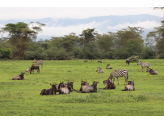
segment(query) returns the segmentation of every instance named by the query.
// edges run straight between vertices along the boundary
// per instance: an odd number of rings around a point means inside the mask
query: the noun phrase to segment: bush
[[[1,52],[0,58],[4,58],[2,59],[6,58],[6,59],[10,58],[11,50],[9,49],[0,49],[0,54]]]
[[[156,57],[156,51],[152,50],[154,49],[149,48],[145,48],[142,53],[141,57],[144,59],[155,59]]]
[[[164,53],[160,53],[159,55],[159,59],[164,59]]]
[[[140,56],[134,56],[134,55],[130,57],[127,58],[131,61],[129,62],[137,62],[139,57]]]

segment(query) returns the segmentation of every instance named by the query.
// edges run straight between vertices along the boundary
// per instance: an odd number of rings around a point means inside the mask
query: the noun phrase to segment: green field
[[[87,63],[82,60],[73,60],[61,61],[57,60],[45,61],[43,63],[43,68],[40,67],[40,73],[34,72],[35,74],[25,73],[24,80],[12,80],[13,75],[18,75],[23,72],[31,66],[33,60],[5,61],[0,61],[0,116],[164,116],[164,108],[163,104],[164,100],[164,60],[154,59],[141,60],[141,61],[150,63],[150,68],[152,68],[158,72],[158,75],[148,75],[145,68],[143,73],[141,66],[136,63],[130,63],[130,66],[126,65],[125,60],[108,60],[104,59],[102,63],[97,63],[97,60],[89,60]],[[78,93],[74,91],[67,95],[58,95],[40,96],[41,89],[46,89],[51,87],[49,83],[60,83],[60,81],[64,81],[65,83],[68,81],[74,81],[74,88],[79,91],[81,84],[81,79],[89,81],[90,86],[94,80],[99,81],[97,88],[98,88],[97,93]],[[117,69],[127,69],[129,73],[129,81],[134,79],[135,87],[135,91],[121,91],[125,87],[124,85],[125,79],[122,77],[119,78],[119,86],[116,78],[115,81],[116,89],[108,90],[98,89],[100,88],[104,88],[103,80],[107,79],[112,71]],[[104,69],[104,73],[97,73],[96,70],[98,66]],[[105,69],[108,63],[114,69]]]

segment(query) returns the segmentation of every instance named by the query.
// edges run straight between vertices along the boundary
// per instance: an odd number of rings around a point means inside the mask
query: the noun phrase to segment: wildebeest
[[[26,72],[30,72],[30,69],[26,69]]]
[[[157,75],[157,71],[153,71],[155,70],[149,68],[148,72],[150,73],[147,75]]]
[[[52,87],[48,89],[43,89],[40,94],[41,95],[56,95],[56,85],[58,84],[51,84],[53,85],[50,84]]]
[[[107,64],[106,70],[107,69],[112,69],[110,66],[110,64]]]
[[[60,82],[59,86],[58,84],[59,94],[70,94],[71,87],[69,86],[66,87],[66,84],[65,86],[63,82]]]
[[[126,59],[126,64],[128,64],[129,66],[130,60],[128,59]]]
[[[64,84],[69,90],[71,92],[76,89],[73,89],[73,83],[75,82],[67,82],[67,84]]]
[[[97,68],[96,73],[98,70],[98,73],[104,73],[104,70],[102,68],[98,67]]]
[[[100,60],[98,60],[98,64],[99,62],[102,63],[102,61]]]
[[[17,76],[13,76],[12,80],[23,80],[24,78],[24,74],[26,73],[21,72],[21,74]]]
[[[134,81],[128,81],[128,85],[125,86],[125,89],[121,90],[124,91],[134,91],[135,90],[134,85]]]
[[[144,69],[144,68],[148,68],[150,65],[150,63],[149,62],[143,63],[143,62],[139,60],[137,65],[139,65],[140,64],[142,68],[142,73]]]
[[[34,69],[38,71],[36,72],[40,72],[39,65],[32,64],[32,66],[28,68],[30,68],[30,75],[33,71],[34,73]]]
[[[89,61],[87,60],[87,59],[83,61],[85,62]]]
[[[35,61],[36,65],[42,64],[41,65],[43,68],[43,61],[42,60],[38,60],[38,62],[35,58],[33,62],[34,63]]]
[[[132,81],[128,81],[128,85],[133,85],[134,87],[134,80]]]
[[[81,92],[84,93],[97,92],[97,85],[99,82],[94,81],[92,85],[90,86],[88,86]]]
[[[113,84],[115,80],[115,76],[117,78],[118,84],[119,85],[118,77],[124,77],[125,78],[125,82],[124,86],[126,84],[127,86],[128,76],[128,71],[125,69],[121,69],[117,70],[114,70],[110,75],[108,79],[109,81],[110,79],[111,83],[113,78]]]
[[[117,87],[113,84],[115,83],[113,83],[109,80],[104,80],[103,83],[105,86],[106,87],[102,89],[115,89]]]
[[[81,79],[81,84],[80,91],[84,91],[86,87],[90,86],[89,85],[89,82],[88,84],[86,79],[86,81],[82,81]]]

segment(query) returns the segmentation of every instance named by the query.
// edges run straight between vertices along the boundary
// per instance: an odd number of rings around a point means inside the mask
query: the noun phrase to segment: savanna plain
[[[0,63],[0,115],[3,116],[163,116],[164,114],[164,71],[164,59],[139,59],[143,62],[150,62],[150,68],[152,68],[158,72],[158,75],[149,75],[145,68],[143,73],[140,65],[137,65],[137,62],[130,63],[130,65],[126,65],[125,60],[115,60],[103,59],[101,63],[97,63],[97,60],[88,60],[88,62],[84,62],[81,58],[81,60],[53,60],[49,61],[47,60],[43,60],[43,69],[40,65],[40,73],[34,72],[34,74],[31,74],[27,71],[24,76],[24,80],[12,80],[13,75],[19,75],[27,69],[32,65],[33,60],[17,60],[13,61],[1,60]],[[81,80],[87,80],[90,86],[94,80],[99,82],[97,86],[97,93],[81,93],[74,91],[69,94],[65,95],[56,95],[46,95],[41,96],[40,93],[42,89],[46,89],[51,88],[50,84],[56,83],[59,84],[62,80],[65,84],[69,81],[74,81],[74,89],[79,90],[81,85]],[[127,69],[129,77],[128,80],[134,82],[135,91],[122,91],[125,87],[124,83],[125,81],[124,77],[119,77],[119,86],[116,78],[115,81],[116,89],[106,90],[98,88],[104,88],[103,80],[107,79],[112,71],[118,69]],[[104,71],[104,73],[97,73],[96,71],[97,67],[101,67]],[[113,69],[106,69],[106,64],[110,64]]]

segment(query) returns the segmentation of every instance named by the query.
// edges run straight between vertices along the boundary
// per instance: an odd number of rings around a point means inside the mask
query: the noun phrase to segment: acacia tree
[[[148,33],[147,36],[147,40],[152,41],[153,39],[156,43],[156,45],[157,53],[162,54],[164,54],[164,48],[163,50],[164,44],[164,20],[162,21],[161,22],[161,26],[160,27],[156,27],[155,26],[154,31]]]
[[[79,41],[80,45],[83,45],[83,47],[88,46],[86,45],[95,41],[95,38],[98,33],[96,31],[95,33],[95,28],[91,29],[87,28],[89,29],[83,30],[82,34],[79,35],[80,37]]]
[[[12,49],[13,56],[17,56],[18,58],[22,58],[23,61],[24,59],[24,53],[27,48],[27,44],[30,42],[32,42],[36,39],[38,32],[42,31],[41,27],[46,25],[39,22],[33,23],[35,22],[31,22],[29,25],[23,22],[19,22],[15,24],[11,23],[6,24],[5,27],[3,27],[0,31],[1,32],[7,32],[9,33],[8,37],[9,41],[12,45],[13,46]],[[32,25],[31,29],[30,26],[30,25]]]
[[[116,45],[123,46],[121,47],[126,47],[126,42],[131,39],[135,39],[136,40],[140,43],[143,44],[144,40],[143,40],[141,35],[139,35],[143,33],[143,28],[141,27],[132,27],[128,26],[126,29],[118,30],[118,32],[116,34],[116,40],[115,41]]]

